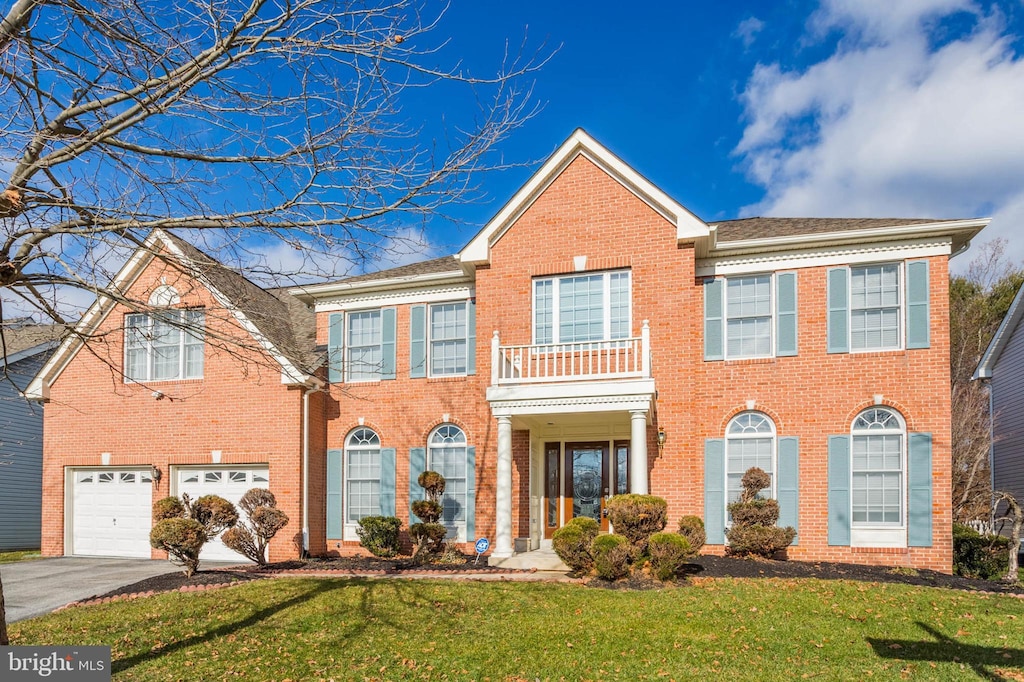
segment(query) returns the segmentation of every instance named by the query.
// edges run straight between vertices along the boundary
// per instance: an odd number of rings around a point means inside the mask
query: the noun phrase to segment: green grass
[[[0,564],[17,562],[40,558],[40,550],[24,550],[22,551],[18,551],[0,552]]]
[[[441,680],[659,680],[663,679],[782,680],[916,679],[941,680],[1024,678],[1024,599],[900,585],[808,580],[710,580],[671,589],[627,592],[551,583],[480,583],[402,580],[274,579],[206,593],[174,594],[71,610],[12,625],[12,644],[112,645],[114,680]]]

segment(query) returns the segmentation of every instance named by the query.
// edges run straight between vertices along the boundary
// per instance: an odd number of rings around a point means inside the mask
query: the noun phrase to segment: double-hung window
[[[383,338],[381,309],[348,313],[345,351],[346,381],[372,381],[380,379],[383,360]]]
[[[534,280],[534,344],[557,344],[624,339],[631,335],[631,287],[630,272],[626,270],[567,276]]]
[[[379,436],[373,431],[367,428],[358,428],[351,433],[345,443],[345,523],[349,525],[356,525],[363,517],[380,514],[381,447]]]
[[[128,314],[125,319],[125,378],[129,381],[145,382],[203,378],[205,314],[203,310],[187,309],[183,310],[167,310],[146,314]]]
[[[852,426],[852,456],[851,460],[852,482],[852,526],[901,526],[903,522],[904,425],[895,412],[886,408],[876,407],[862,412],[855,420]]]
[[[462,375],[467,373],[468,341],[469,328],[466,301],[449,303],[435,304],[429,305],[429,347],[431,376]]]
[[[449,534],[458,533],[460,528],[465,528],[467,519],[466,507],[467,503],[467,439],[465,433],[455,425],[443,424],[435,429],[431,434],[428,441],[427,464],[428,468],[439,473],[444,477],[446,484],[441,502],[443,508],[441,521],[449,530]]]
[[[738,501],[743,491],[742,479],[747,470],[757,466],[772,477],[772,484],[762,492],[769,497],[774,497],[773,492],[775,481],[775,428],[773,423],[763,412],[743,412],[731,420],[726,430],[726,504]]]
[[[901,328],[900,269],[898,264],[889,264],[854,267],[850,268],[850,325],[852,350],[882,350],[897,349],[901,347]]]
[[[772,355],[772,275],[765,274],[753,276],[731,277],[727,279],[725,288],[726,332],[726,357],[732,359],[741,358],[768,357]]]

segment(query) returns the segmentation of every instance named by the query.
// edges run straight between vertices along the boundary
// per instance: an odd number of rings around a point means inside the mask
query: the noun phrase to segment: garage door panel
[[[84,470],[74,472],[72,495],[72,531],[71,554],[88,556],[116,556],[148,558],[151,554],[149,543],[151,523],[152,479],[149,473],[135,470]]]
[[[217,495],[231,502],[237,506],[242,496],[251,488],[269,488],[269,470],[267,466],[252,465],[213,469],[179,469],[177,473],[177,495],[186,494],[193,499],[206,495]],[[243,562],[248,561],[245,557],[226,547],[219,536],[205,545],[200,555],[200,560]],[[243,511],[238,509],[240,521],[248,521]]]

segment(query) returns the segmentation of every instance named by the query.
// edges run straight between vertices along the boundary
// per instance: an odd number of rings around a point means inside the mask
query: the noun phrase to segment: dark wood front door
[[[608,522],[604,514],[605,499],[611,494],[609,484],[609,447],[606,443],[567,443],[565,454],[565,521],[580,516],[587,516],[600,522],[602,532],[608,530]]]

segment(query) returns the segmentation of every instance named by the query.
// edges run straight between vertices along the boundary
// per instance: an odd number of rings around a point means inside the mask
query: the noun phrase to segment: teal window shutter
[[[828,305],[827,342],[827,353],[849,353],[849,312],[848,308],[849,270],[845,267],[828,269],[828,286],[827,301]]]
[[[476,373],[476,307],[475,299],[470,299],[467,303],[467,375],[473,375]]]
[[[343,481],[342,466],[343,450],[327,450],[326,515],[326,529],[328,539],[342,538],[343,512],[342,499]]]
[[[343,381],[344,331],[344,313],[331,313],[328,318],[328,378],[331,383],[339,383]]]
[[[396,308],[383,308],[381,312],[382,338],[381,345],[382,350],[381,373],[380,380],[392,380],[396,378]]]
[[[928,261],[914,261],[907,264],[906,286],[907,320],[906,324],[907,332],[907,349],[913,349],[926,348],[930,347],[929,265]]]
[[[914,547],[932,547],[932,435],[928,433],[910,433],[909,437],[908,452],[908,545]]]
[[[410,378],[421,378],[426,377],[426,306],[422,305],[411,306],[410,313]]]
[[[784,527],[790,526],[799,531],[799,437],[781,437],[778,441],[777,486],[777,499],[780,509],[780,514],[778,526]],[[798,544],[799,535],[793,544]]]
[[[380,463],[379,514],[383,516],[396,516],[396,448],[382,448],[380,452]]]
[[[724,356],[723,309],[723,279],[705,279],[704,288],[704,360],[722,360]]]
[[[466,535],[465,540],[472,543],[475,539],[475,514],[476,492],[476,480],[475,447],[471,446],[466,449],[467,464],[466,469],[467,492],[466,497]]]
[[[777,273],[776,278],[777,299],[776,304],[776,356],[797,356],[797,274],[793,272]]]
[[[409,521],[411,525],[420,521],[412,512],[412,503],[418,500],[424,499],[424,489],[419,485],[418,480],[419,475],[425,471],[426,463],[426,452],[425,448],[410,448],[409,471],[409,502],[410,506]]]
[[[828,544],[835,546],[849,546],[851,542],[851,511],[850,488],[851,465],[850,456],[850,437],[845,435],[828,437]]]
[[[724,439],[705,439],[704,493],[704,519],[707,543],[715,545],[722,545],[725,541],[725,472]]]

